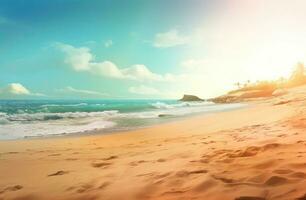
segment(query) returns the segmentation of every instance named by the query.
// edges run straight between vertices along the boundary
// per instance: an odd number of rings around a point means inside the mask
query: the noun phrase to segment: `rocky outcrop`
[[[224,95],[222,96],[221,96],[209,99],[207,100],[215,103],[233,103],[240,102],[241,100],[240,98],[236,96]]]
[[[186,95],[186,94],[183,96],[184,97],[179,100],[181,101],[204,101],[204,100],[194,95]]]
[[[217,97],[208,100],[216,103],[236,103],[245,101],[258,98],[262,98],[269,97],[273,95],[274,90],[249,90],[245,91],[229,92],[228,94]]]

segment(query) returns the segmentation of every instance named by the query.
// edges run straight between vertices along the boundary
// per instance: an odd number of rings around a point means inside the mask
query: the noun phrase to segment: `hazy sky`
[[[270,79],[288,75],[295,62],[306,62],[306,1],[302,0],[147,0],[25,0],[0,0],[0,98],[177,98],[186,93],[198,95],[204,98],[221,94],[233,87],[235,82],[240,81]]]

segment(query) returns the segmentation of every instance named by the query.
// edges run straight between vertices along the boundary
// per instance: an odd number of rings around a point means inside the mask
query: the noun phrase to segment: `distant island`
[[[186,94],[179,100],[182,101],[204,101],[204,99],[202,99],[194,95],[186,95]]]

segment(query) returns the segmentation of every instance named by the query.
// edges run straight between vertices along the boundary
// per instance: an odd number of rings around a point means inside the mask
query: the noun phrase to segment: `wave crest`
[[[86,106],[89,104],[87,103],[80,103],[76,104],[49,104],[41,105],[40,107],[44,108],[45,107],[75,107]]]
[[[55,113],[31,113],[33,114],[26,113],[16,114],[6,115],[8,114],[2,115],[0,113],[0,119],[5,119],[9,121],[45,121],[50,120],[69,119],[87,118],[92,117],[103,117],[103,118],[112,116],[118,113],[118,111],[116,110],[109,110],[111,111],[91,112],[75,112]]]
[[[150,104],[150,105],[155,108],[158,109],[170,109],[184,107],[199,106],[203,106],[214,105],[214,103],[212,102],[184,102],[169,104],[162,102],[158,102],[160,101],[153,103]]]

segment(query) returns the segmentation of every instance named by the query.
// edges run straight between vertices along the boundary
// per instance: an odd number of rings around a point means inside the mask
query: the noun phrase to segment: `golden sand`
[[[306,199],[306,86],[290,90],[287,95],[251,102],[249,107],[238,110],[214,114],[192,117],[187,119],[138,130],[115,134],[104,135],[52,138],[50,139],[31,139],[15,141],[0,141],[0,199],[29,200],[123,200],[168,199],[235,200],[253,200],[272,199],[277,200],[300,199]]]

